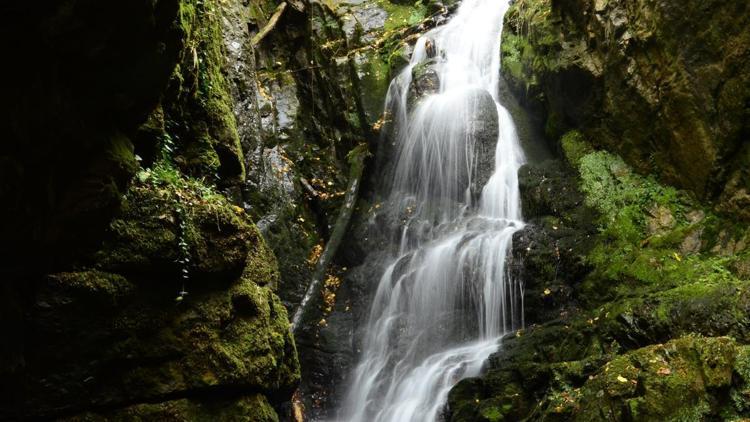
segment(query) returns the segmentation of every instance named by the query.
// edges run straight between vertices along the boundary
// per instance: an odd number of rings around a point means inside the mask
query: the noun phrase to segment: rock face
[[[116,2],[103,7],[98,2],[74,1],[33,6],[12,6],[13,22],[2,30],[19,56],[18,66],[4,69],[14,81],[1,115],[8,134],[0,152],[3,173],[0,200],[5,204],[0,231],[4,237],[0,310],[5,341],[0,349],[0,419],[130,420],[134,419],[278,421],[277,409],[290,398],[300,379],[297,354],[286,311],[275,291],[281,283],[276,259],[238,198],[246,177],[243,148],[228,75],[222,15],[248,7],[240,2],[186,1]]]
[[[6,240],[0,249],[3,271],[13,274],[29,266],[44,267],[66,259],[74,244],[96,243],[98,234],[105,228],[136,168],[131,135],[155,106],[168,81],[181,47],[179,28],[174,23],[179,11],[178,2],[118,1],[105,10],[96,1],[68,1],[28,5],[14,5],[3,9],[11,23],[1,30],[7,57],[15,63],[2,69],[3,80],[8,81],[0,111],[5,133],[0,152],[0,192],[3,202],[1,236]]]
[[[660,1],[525,0],[515,2],[505,19],[502,67],[513,89],[528,105],[545,116],[547,133],[555,140],[570,128],[581,129],[596,145],[615,151],[640,172],[657,174],[663,181],[688,190],[717,204],[719,210],[747,219],[749,179],[748,174],[748,101],[750,97],[750,29],[750,11],[746,1]]]
[[[750,341],[748,319],[750,285],[743,267],[750,257],[747,247],[734,247],[749,235],[746,227],[703,207],[685,192],[657,184],[653,179],[640,176],[619,157],[594,149],[579,132],[567,133],[561,141],[567,163],[550,161],[522,167],[519,177],[525,216],[530,225],[515,236],[512,269],[524,278],[527,329],[506,335],[499,352],[491,356],[485,376],[460,382],[450,393],[449,407],[450,420],[665,420],[682,417],[693,420],[747,416],[744,349]]]
[[[584,259],[591,247],[590,238],[596,235],[596,227],[592,223],[597,217],[596,210],[586,205],[574,172],[559,161],[547,160],[540,163],[528,163],[519,170],[519,187],[522,195],[521,204],[527,224],[523,229],[514,235],[511,268],[513,275],[524,281],[524,304],[527,310],[524,320],[528,325],[554,320],[577,307],[577,299],[574,293],[574,287],[591,269]]]

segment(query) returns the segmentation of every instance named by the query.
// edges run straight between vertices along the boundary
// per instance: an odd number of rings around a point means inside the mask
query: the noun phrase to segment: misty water
[[[514,233],[522,227],[517,172],[524,159],[511,117],[499,101],[500,43],[503,19],[508,3],[496,0],[465,0],[449,23],[428,32],[417,41],[409,64],[391,83],[386,104],[386,114],[392,120],[391,133],[395,141],[392,177],[382,182],[389,214],[401,216],[401,225],[389,228],[398,242],[397,252],[384,263],[367,322],[360,360],[351,376],[349,391],[337,414],[340,421],[435,421],[440,415],[451,387],[463,378],[478,375],[489,355],[497,350],[502,334],[522,326],[523,283],[509,276],[506,261]],[[415,103],[408,92],[414,73],[433,71],[439,81],[439,89]],[[489,170],[481,164],[489,158]]]

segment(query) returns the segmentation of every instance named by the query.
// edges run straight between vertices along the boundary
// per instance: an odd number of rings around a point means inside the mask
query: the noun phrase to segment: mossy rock
[[[678,420],[700,420],[718,415],[725,399],[723,391],[732,385],[733,368],[739,350],[733,339],[725,338],[684,337],[664,344],[651,346],[631,352],[610,361],[599,371],[591,376],[582,388],[578,405],[580,409],[575,415],[576,420],[597,420],[603,415],[612,420],[627,419],[649,421]]]
[[[280,397],[289,397],[299,381],[299,363],[285,308],[272,290],[278,285],[279,275],[275,258],[246,214],[200,181],[185,178],[173,169],[158,166],[148,171],[131,187],[120,215],[113,221],[107,239],[91,261],[98,268],[54,274],[36,283],[35,301],[25,321],[30,333],[25,339],[25,368],[18,373],[18,396],[10,395],[9,413],[46,417],[79,412],[94,407],[121,408],[135,402],[161,401],[165,397],[194,396],[204,407],[180,409],[183,420],[193,414],[225,414],[209,405],[212,400],[201,401],[204,393],[224,389],[233,393],[259,392]],[[275,413],[258,410],[255,414],[263,420],[275,420]],[[155,411],[170,410],[170,404],[154,405]],[[190,260],[182,263],[188,250]]]
[[[183,45],[178,66],[176,66],[161,105],[164,115],[165,135],[177,140],[174,160],[187,174],[206,177],[225,186],[237,185],[245,179],[244,156],[238,133],[232,100],[224,70],[225,62],[219,3],[214,0],[203,1],[185,0],[180,2],[179,23]]]
[[[486,375],[458,383],[448,398],[453,420],[481,420],[483,408],[510,420],[694,420],[748,416],[745,381],[736,375],[744,369],[744,347],[750,340],[750,281],[740,271],[746,252],[742,245],[748,229],[731,219],[715,215],[684,192],[660,184],[653,178],[640,176],[618,156],[593,149],[583,135],[571,132],[562,143],[573,173],[563,163],[530,165],[521,169],[519,180],[524,205],[531,213],[530,225],[514,239],[514,254],[521,257],[513,267],[531,275],[526,303],[550,321],[505,336],[497,353],[490,357]],[[570,277],[560,276],[544,262],[564,262],[566,253],[548,246],[567,239],[569,246],[581,242],[587,246],[578,250],[580,272]],[[674,367],[652,367],[658,355],[674,363]],[[581,230],[581,221],[586,221],[597,230]],[[590,208],[589,217],[581,219],[581,208]],[[570,192],[562,198],[555,197],[564,191]],[[539,280],[546,289],[540,293]]]
[[[191,398],[178,399],[152,404],[137,404],[113,411],[105,412],[89,412],[71,417],[60,419],[67,422],[91,422],[105,420],[115,422],[123,422],[137,420],[154,420],[176,422],[190,421],[229,420],[241,422],[279,422],[279,417],[267,398],[260,394],[235,398],[209,399]]]
[[[201,396],[205,392],[224,389],[233,392],[263,391],[284,396],[290,395],[299,380],[299,365],[286,311],[277,296],[268,288],[240,279],[227,286],[210,289],[189,289],[190,293],[176,302],[179,279],[171,283],[176,289],[144,281],[155,276],[142,274],[129,281],[120,276],[96,272],[57,274],[35,287],[39,294],[33,313],[27,322],[30,334],[26,340],[26,367],[18,386],[22,398],[10,410],[19,406],[28,414],[47,416],[84,410],[94,406],[121,407],[133,402],[148,402],[171,396]],[[89,318],[92,311],[96,311],[97,318]]]
[[[545,131],[550,138],[557,139],[570,129],[576,129],[590,138],[596,145],[616,152],[641,174],[653,174],[662,181],[690,191],[736,217],[747,220],[748,189],[747,154],[747,102],[750,97],[750,62],[746,53],[750,32],[748,28],[748,5],[742,1],[715,1],[708,3],[698,0],[676,2],[569,0],[520,0],[514,2],[506,14],[502,42],[502,69],[513,91],[545,121]],[[669,87],[662,87],[659,82],[669,79]],[[691,37],[684,38],[685,28],[690,28]]]
[[[120,215],[111,223],[109,233],[102,249],[96,254],[100,267],[112,270],[132,272],[157,272],[166,273],[179,271],[177,261],[181,259],[180,239],[185,240],[191,261],[189,267],[198,277],[210,274],[236,275],[242,273],[249,251],[249,244],[264,245],[257,230],[240,208],[230,204],[226,199],[197,182],[191,186],[181,175],[175,175],[173,179],[158,179],[158,175],[150,173],[147,182],[134,185],[128,193]],[[266,275],[256,274],[254,281],[263,284],[274,282],[272,273],[266,271]],[[269,257],[266,250],[258,250],[265,257]]]

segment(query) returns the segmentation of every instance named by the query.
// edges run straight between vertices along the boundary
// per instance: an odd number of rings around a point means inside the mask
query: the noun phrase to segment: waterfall
[[[433,421],[439,418],[450,388],[462,378],[478,375],[488,356],[496,350],[501,335],[522,326],[522,283],[509,277],[506,262],[513,234],[522,227],[517,172],[524,159],[509,112],[499,103],[500,38],[507,2],[495,0],[465,0],[449,23],[428,32],[417,41],[409,64],[391,83],[385,109],[392,122],[393,152],[391,178],[387,183],[383,210],[396,217],[398,227],[382,228],[393,232],[394,252],[383,268],[366,325],[361,360],[352,375],[348,393],[339,412],[340,421]],[[415,92],[427,92],[416,100]]]

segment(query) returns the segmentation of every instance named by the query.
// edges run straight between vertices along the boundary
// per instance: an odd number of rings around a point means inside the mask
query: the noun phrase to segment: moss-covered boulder
[[[230,400],[214,397],[207,399],[191,398],[171,400],[156,404],[148,403],[131,405],[123,409],[111,411],[88,412],[83,414],[60,419],[67,422],[89,422],[105,420],[116,422],[123,422],[135,420],[179,422],[201,420],[229,420],[241,422],[276,422],[281,420],[266,398],[261,393]]]
[[[136,402],[160,402],[165,397],[176,399],[191,397],[185,405],[160,404],[147,411],[172,412],[186,418],[199,414],[230,415],[228,409],[248,407],[241,397],[226,409],[211,407],[207,394],[220,394],[225,398],[252,393],[269,409],[245,415],[250,420],[276,420],[267,398],[289,397],[299,380],[299,365],[286,311],[272,289],[279,283],[274,257],[243,210],[213,192],[195,182],[179,179],[168,185],[155,181],[135,184],[129,192],[122,214],[111,223],[111,235],[94,256],[94,266],[109,271],[81,270],[50,275],[35,285],[34,302],[27,311],[24,366],[7,381],[17,384],[5,409],[8,415],[59,416],[98,407],[117,408]],[[114,412],[119,415],[137,411],[130,409]]]
[[[453,419],[490,421],[513,420],[524,417],[518,411],[521,406],[528,406],[529,420],[573,420],[588,421],[611,420],[641,420],[645,421],[727,419],[739,418],[746,413],[747,398],[742,395],[748,390],[745,375],[747,346],[740,346],[730,337],[685,336],[675,340],[634,350],[607,361],[580,361],[549,365],[547,375],[552,388],[539,403],[524,402],[514,384],[506,385],[503,399],[497,398],[484,400],[476,398],[475,410],[469,411],[467,406],[457,408],[467,412]],[[468,382],[454,393],[473,394],[480,398],[482,393]]]
[[[183,251],[180,247],[181,240],[187,243],[187,253],[191,259],[189,263],[192,275],[204,277],[219,274],[241,274],[251,243],[263,242],[257,230],[247,219],[243,210],[229,203],[221,195],[209,190],[202,196],[188,189],[180,189],[173,186],[158,186],[159,181],[154,181],[157,185],[139,184],[133,187],[127,195],[120,213],[112,222],[102,250],[98,252],[100,266],[108,270],[128,273],[149,272],[168,273],[177,269]],[[262,248],[260,259],[273,261],[273,255]],[[263,286],[272,279],[270,269],[264,280],[254,280]]]

